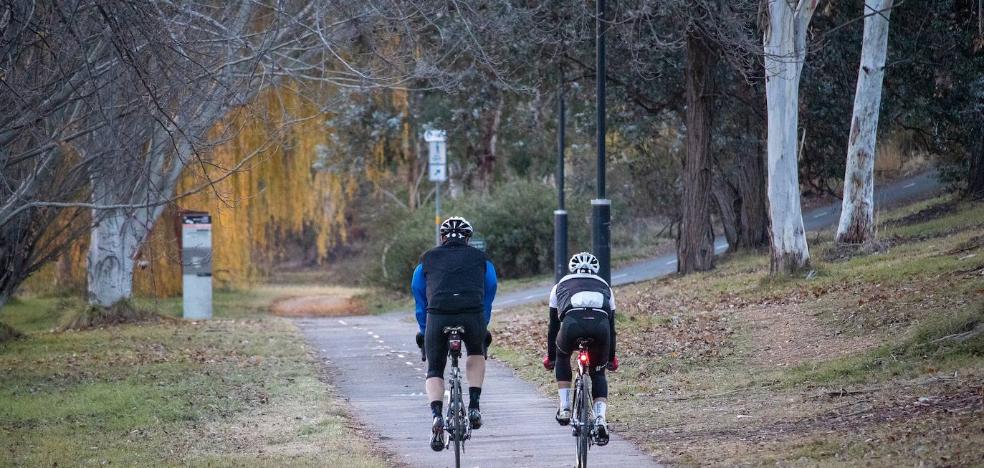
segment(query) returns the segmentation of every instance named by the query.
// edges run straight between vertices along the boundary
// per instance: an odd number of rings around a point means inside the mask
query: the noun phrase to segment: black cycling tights
[[[592,384],[592,399],[608,398],[608,384],[604,366],[600,366],[600,371],[592,368],[589,373]],[[555,364],[555,373],[557,381],[572,381],[573,375],[571,364],[571,355],[563,352],[559,348],[557,351],[557,358]]]

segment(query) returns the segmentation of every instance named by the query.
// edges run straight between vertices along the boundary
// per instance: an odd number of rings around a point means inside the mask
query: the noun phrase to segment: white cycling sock
[[[607,403],[603,401],[598,401],[594,403],[594,412],[596,417],[599,416],[604,418],[606,411],[607,407]]]
[[[570,409],[570,388],[560,388],[558,391],[560,407],[562,409]]]

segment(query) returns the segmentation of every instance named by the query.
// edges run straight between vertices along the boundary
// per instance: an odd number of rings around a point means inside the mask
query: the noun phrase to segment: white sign
[[[442,130],[427,130],[424,135],[424,139],[428,142],[429,152],[429,180],[432,182],[445,182],[447,178],[446,136],[446,133]]]
[[[446,141],[446,132],[442,130],[437,130],[433,129],[431,130],[427,130],[424,134],[424,138],[426,142],[433,142],[438,141],[442,142]]]
[[[429,142],[429,165],[446,165],[446,143],[442,141]]]
[[[447,179],[447,173],[445,165],[429,165],[429,180],[432,182],[445,182]]]

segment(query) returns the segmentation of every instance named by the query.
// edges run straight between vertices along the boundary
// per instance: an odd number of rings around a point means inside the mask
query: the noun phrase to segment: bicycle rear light
[[[450,342],[450,346],[451,350],[458,351],[460,351],[461,347],[461,341],[459,340],[451,340]]]
[[[579,353],[578,360],[583,364],[588,364],[589,358],[588,353],[582,352],[583,353]]]

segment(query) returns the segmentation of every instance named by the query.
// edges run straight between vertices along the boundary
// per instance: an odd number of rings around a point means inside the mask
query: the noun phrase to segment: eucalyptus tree
[[[792,273],[809,266],[810,257],[802,215],[798,165],[799,121],[799,88],[802,69],[806,58],[808,27],[820,0],[768,0],[766,7],[766,23],[763,38],[765,61],[768,131],[768,195],[771,226],[770,267],[773,274]]]
[[[874,230],[874,169],[876,142],[883,81],[888,44],[889,20],[894,0],[865,0],[864,34],[861,49],[861,63],[859,67],[849,141],[841,212],[836,235],[837,242],[858,244],[870,240]]]

